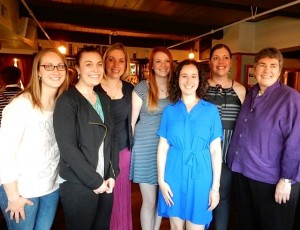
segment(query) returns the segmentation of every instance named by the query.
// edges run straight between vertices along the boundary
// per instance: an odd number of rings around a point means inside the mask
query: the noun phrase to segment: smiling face
[[[280,68],[279,61],[277,58],[273,58],[265,57],[259,60],[255,66],[255,75],[258,83],[262,92],[264,92],[266,88],[267,88],[272,85],[277,81],[279,77],[281,72]]]
[[[59,70],[56,68],[50,71],[48,69],[48,71],[42,66],[40,65],[54,65],[52,66],[64,65],[64,63],[62,60],[56,53],[52,52],[48,52],[42,57],[40,61],[38,75],[40,77],[41,81],[42,88],[59,88],[62,84],[64,81],[66,77],[67,70],[66,66],[64,70]]]
[[[223,48],[217,49],[215,50],[210,60],[210,66],[211,74],[216,77],[219,77],[228,76],[228,73],[231,67],[232,62],[230,56],[230,54],[226,48],[222,47]]]
[[[92,87],[98,85],[102,79],[104,71],[102,60],[102,59],[99,53],[95,52],[83,52],[81,56],[79,62],[79,66],[75,66],[77,71],[80,76],[79,81],[83,84],[89,87]]]
[[[199,85],[199,74],[198,70],[196,66],[192,64],[188,64],[190,65],[184,65],[181,70],[179,76],[179,86],[183,95],[196,95],[196,91]]]
[[[168,77],[168,76],[170,72],[170,66],[171,68],[170,60],[167,54],[163,52],[156,52],[153,58],[153,70],[155,74],[156,77],[164,77],[162,78]]]
[[[126,67],[126,60],[125,55],[123,51],[118,49],[115,49],[110,52],[107,58],[105,63],[106,75],[107,77],[120,79],[123,74],[124,74]]]

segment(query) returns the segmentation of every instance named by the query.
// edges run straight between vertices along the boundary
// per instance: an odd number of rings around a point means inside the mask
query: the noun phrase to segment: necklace
[[[163,93],[166,92],[166,88],[163,88],[158,86],[158,90]]]
[[[115,86],[116,89],[113,91],[112,89],[114,88],[111,88],[107,85],[109,84],[104,84],[101,86],[105,86],[105,87],[107,90],[106,91],[108,95],[111,99],[115,99],[119,91],[120,87],[121,81],[118,81],[116,85]]]
[[[210,78],[211,82],[212,83],[216,86],[215,87],[221,88],[220,87],[224,89],[229,88],[233,87],[232,86],[232,81],[231,79],[227,79],[227,81],[225,82],[223,82],[223,84],[218,83],[212,78]],[[226,87],[228,86],[230,85],[230,87]]]

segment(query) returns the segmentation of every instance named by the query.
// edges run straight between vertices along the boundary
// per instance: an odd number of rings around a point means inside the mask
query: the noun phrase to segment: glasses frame
[[[56,65],[49,64],[47,65],[38,65],[44,67],[45,70],[47,71],[51,71],[55,70],[55,68],[59,71],[66,71],[67,67],[65,64],[61,64],[54,66]],[[52,66],[53,68],[54,69],[48,70],[46,68],[46,66],[49,66],[47,67]],[[59,69],[58,66],[64,66],[64,69]]]

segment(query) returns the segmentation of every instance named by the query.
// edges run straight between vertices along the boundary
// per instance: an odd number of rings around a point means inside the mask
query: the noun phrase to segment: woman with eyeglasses
[[[53,113],[56,101],[59,95],[68,87],[67,68],[67,62],[64,56],[55,49],[44,49],[37,54],[34,58],[31,77],[28,86],[11,101],[4,109],[0,137],[0,144],[1,148],[0,155],[0,180],[2,184],[0,187],[0,205],[9,230],[40,229],[51,229],[52,224],[56,211],[59,198],[59,187],[56,181],[58,173],[59,151],[56,141],[53,128]]]
[[[78,52],[76,58],[76,68],[79,78],[78,83],[67,91],[58,99],[54,113],[54,129],[61,155],[59,164],[60,168],[59,174],[61,178],[60,189],[62,206],[63,204],[66,228],[71,230],[94,229],[108,230],[110,225],[110,220],[113,202],[113,191],[118,167],[114,156],[118,155],[117,146],[113,140],[113,122],[109,107],[109,101],[101,95],[99,83],[102,81],[104,71],[102,59],[100,54],[93,46],[88,46]]]

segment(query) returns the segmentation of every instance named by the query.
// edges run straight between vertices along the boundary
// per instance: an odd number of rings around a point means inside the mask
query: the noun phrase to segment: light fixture
[[[58,48],[59,52],[65,55],[67,51],[67,49],[63,42],[60,42],[60,44]]]
[[[16,67],[18,67],[18,60],[19,59],[15,58],[13,60],[13,65]]]
[[[189,59],[194,59],[195,58],[195,54],[193,50],[192,49],[188,55]]]
[[[58,48],[59,52],[63,54],[66,54],[66,50],[67,50],[65,46],[64,45],[60,45]]]

